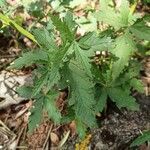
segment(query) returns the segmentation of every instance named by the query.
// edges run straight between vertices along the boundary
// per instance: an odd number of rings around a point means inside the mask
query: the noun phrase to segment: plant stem
[[[134,12],[137,6],[137,5],[140,1],[141,0],[136,0],[136,2],[131,6],[130,11],[131,16]]]

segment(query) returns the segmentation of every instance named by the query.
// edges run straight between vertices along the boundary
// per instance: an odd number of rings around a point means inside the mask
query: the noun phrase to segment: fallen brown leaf
[[[56,145],[58,145],[59,141],[59,139],[58,135],[53,132],[51,132],[50,135],[51,142]]]
[[[76,133],[76,125],[75,121],[72,121],[69,125],[69,127],[71,131],[71,135],[74,136]]]

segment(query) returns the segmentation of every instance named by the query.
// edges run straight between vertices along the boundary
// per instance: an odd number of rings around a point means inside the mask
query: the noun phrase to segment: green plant
[[[150,0],[144,0],[145,5],[146,4],[149,4],[150,2]]]
[[[75,120],[78,132],[80,137],[84,137],[86,131],[89,126],[91,128],[97,126],[95,117],[98,112],[102,112],[105,107],[108,96],[120,108],[124,107],[133,110],[138,110],[138,105],[134,97],[131,96],[131,90],[134,89],[140,92],[143,92],[142,84],[139,79],[140,64],[135,57],[135,53],[137,53],[137,42],[145,40],[149,40],[149,31],[147,22],[150,18],[146,16],[139,19],[130,11],[128,2],[127,0],[123,0],[119,10],[114,8],[112,1],[108,0],[105,1],[101,0],[101,10],[94,15],[98,22],[106,23],[108,27],[104,31],[92,32],[86,33],[84,36],[76,37],[76,31],[79,25],[74,21],[72,13],[68,12],[61,20],[59,16],[50,15],[50,18],[53,24],[53,28],[49,31],[43,28],[33,29],[33,36],[40,46],[40,48],[24,53],[21,57],[14,61],[14,64],[10,67],[19,69],[36,63],[36,68],[33,72],[33,77],[34,84],[30,87],[26,87],[24,86],[18,89],[21,96],[35,99],[35,106],[32,110],[32,114],[29,121],[29,131],[31,131],[42,121],[42,111],[47,111],[50,119],[51,119],[56,123],[66,123]],[[62,114],[56,106],[56,100],[60,89],[62,91],[67,89],[68,91],[66,114]],[[59,31],[60,44],[56,44],[56,30]]]
[[[131,143],[130,147],[138,146],[146,142],[149,142],[150,140],[150,130],[143,132],[143,134],[139,136]]]
[[[15,26],[14,24],[20,25],[20,26],[24,25],[26,28],[26,30],[30,31],[32,27],[32,26],[36,26],[37,23],[42,23],[42,18],[43,20],[46,16],[45,8],[47,3],[47,1],[33,0],[32,1],[28,0],[18,0],[20,1],[14,0],[15,1],[7,0],[2,0],[0,3],[1,14],[5,14],[5,16],[4,15],[3,15],[3,19],[2,16],[1,17],[2,21],[4,18],[6,19],[6,15],[7,17],[8,15],[7,20],[8,22],[8,18],[9,16],[9,22],[11,18],[11,23],[14,22],[13,25]],[[12,36],[12,32],[11,34],[10,31],[9,26],[5,26],[1,29],[0,33],[1,33],[5,36]],[[28,25],[29,20],[28,22],[29,18],[31,21]],[[17,28],[19,28],[18,26]]]
[[[5,15],[4,16],[1,12],[0,14],[0,18],[2,22],[2,24],[1,29],[7,26],[11,26],[16,29],[23,35],[27,37],[34,42],[37,43],[37,42],[32,34],[30,33],[19,25],[14,21]]]

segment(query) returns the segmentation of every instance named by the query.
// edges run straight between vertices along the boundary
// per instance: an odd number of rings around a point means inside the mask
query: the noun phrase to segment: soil
[[[110,110],[109,114],[102,120],[99,128],[91,130],[90,133],[92,136],[88,149],[93,150],[132,150],[132,148],[130,148],[130,145],[135,138],[139,135],[140,135],[143,130],[150,130],[150,103],[150,96],[138,95],[137,101],[139,102],[140,106],[140,111],[132,112],[134,111],[128,111],[124,109],[121,110],[121,112],[117,112],[117,110],[113,109]],[[64,150],[71,150],[75,149],[75,144],[77,143],[78,139],[76,138],[74,139],[70,139],[66,144],[64,148]],[[148,104],[147,106],[147,101],[149,101]],[[144,101],[146,102],[144,105]],[[100,117],[99,120],[101,119]]]

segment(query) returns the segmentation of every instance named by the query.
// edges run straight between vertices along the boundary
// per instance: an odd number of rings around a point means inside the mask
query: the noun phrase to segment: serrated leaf
[[[97,29],[97,20],[94,15],[92,11],[89,11],[86,16],[84,15],[83,15],[79,17],[76,16],[76,21],[79,27],[78,29],[81,34],[84,35],[82,34],[89,32],[98,30]]]
[[[32,65],[34,63],[38,63],[37,61],[43,60],[41,61],[46,61],[48,60],[48,56],[46,52],[39,50],[34,50],[36,51],[32,51],[24,53],[23,53],[21,57],[20,57],[13,62],[15,63],[10,66],[11,70],[12,68],[19,69],[23,67],[24,66],[26,67]]]
[[[94,85],[90,79],[86,74],[81,66],[76,62],[71,62],[69,66],[70,72],[71,73],[67,75],[72,77],[69,78],[69,83],[71,91],[70,96],[69,103],[71,100],[71,105],[74,105],[75,113],[76,117],[86,124],[90,127],[92,127],[96,125],[95,118],[94,110],[93,109],[95,103],[94,94],[94,90],[93,92]]]
[[[43,73],[41,77],[36,80],[32,93],[32,97],[36,96],[41,90],[46,83],[47,83],[49,76],[49,72],[47,71],[44,73]]]
[[[42,117],[43,113],[42,115],[43,103],[43,98],[42,97],[38,97],[40,98],[36,100],[34,104],[34,106],[31,110],[31,116],[29,118],[29,124],[28,125],[29,129],[29,133],[32,133],[35,128],[39,126],[38,125],[41,123]]]
[[[55,99],[57,98],[58,94],[59,93],[50,93],[45,97],[44,102],[44,106],[46,110],[48,113],[49,118],[53,120],[51,121],[54,121],[54,123],[59,124],[61,120],[61,114],[56,106]]]
[[[57,49],[57,47],[55,43],[54,37],[53,37],[52,33],[50,34],[45,28],[43,29],[44,28],[40,29],[41,28],[33,30],[33,34],[35,38],[42,47],[43,48],[50,51],[51,52],[52,52]]]
[[[131,88],[132,87],[134,87],[132,88],[136,90],[140,93],[143,93],[144,91],[144,86],[142,81],[138,79],[134,78],[130,81]]]
[[[100,37],[94,32],[90,32],[88,33],[80,39],[79,44],[79,46],[83,49],[90,49],[88,50],[92,52],[90,53],[94,52],[93,53],[96,51],[102,51],[109,48],[110,46],[111,48],[112,43],[112,39],[109,37]]]
[[[131,143],[130,147],[138,146],[146,142],[146,141],[150,141],[150,130],[148,131],[143,132],[143,134],[138,137]]]
[[[90,32],[88,33],[82,37],[81,38],[79,41],[79,46],[84,49],[88,49],[92,46],[90,45],[93,45],[92,41],[93,43],[93,36],[95,39],[95,33],[94,32]]]
[[[112,2],[112,0],[100,0],[100,11],[96,13],[95,14],[96,17],[98,21],[103,21],[105,23],[109,24],[109,25],[114,27],[117,30],[128,25],[128,21],[129,11],[130,13],[129,9],[129,6],[127,0],[122,0],[121,2],[120,9],[121,10],[117,11],[111,7],[109,5],[110,2]]]
[[[107,90],[108,94],[112,101],[114,101],[119,108],[125,107],[131,110],[139,110],[139,106],[136,102],[135,98],[134,98],[128,94],[131,94],[127,91],[125,91],[125,90],[118,87],[113,87],[115,88],[109,88],[111,89]]]
[[[118,57],[118,61],[114,62],[113,66],[112,67],[112,77],[114,81],[120,74],[124,68],[124,67],[128,65],[129,60],[131,56],[136,49],[135,44],[130,34],[128,33],[125,34],[117,38],[115,43],[116,45],[116,46],[112,51],[113,54],[117,57]]]
[[[44,12],[43,8],[44,10],[44,5],[43,1],[22,1],[23,5],[25,2],[26,6],[27,7],[24,6],[28,11],[29,14],[34,17],[40,20],[41,19],[45,17]]]
[[[68,60],[68,54],[69,56],[74,50],[70,47],[72,47],[72,44],[67,45],[69,44],[67,42],[66,45],[65,45],[61,48],[60,49],[55,51],[51,57],[51,69],[49,71],[47,81],[47,91],[48,91],[55,85],[53,84],[57,84],[60,79],[61,75],[60,74],[60,69],[63,67],[64,63],[64,62]],[[71,50],[72,52],[70,52]]]
[[[131,61],[130,62],[130,67],[126,68],[126,70],[125,70],[120,74],[119,78],[116,79],[118,80],[114,80],[113,83],[114,86],[121,86],[127,83],[131,84],[130,83],[130,81],[134,78],[139,78],[140,77],[139,74],[140,76],[141,64],[139,62]]]
[[[78,43],[74,43],[75,55],[77,61],[81,64],[85,71],[88,76],[92,78],[91,67],[90,60],[88,56],[89,55],[85,55],[87,54],[79,47]]]
[[[51,15],[51,19],[53,23],[53,24],[60,33],[60,35],[64,43],[67,41],[68,41],[72,42],[74,39],[74,33],[73,35],[72,31],[70,31],[69,27],[66,22],[62,21],[59,17],[59,16],[54,15],[56,16]]]
[[[74,57],[74,50],[75,52],[74,45],[74,41],[69,47],[66,53],[63,58],[63,61],[64,63],[69,61],[70,59]]]
[[[63,48],[55,51],[51,57],[51,64],[50,62],[51,68],[49,70],[45,68],[44,72],[40,73],[42,74],[40,78],[39,76],[35,81],[35,83],[32,96],[36,96],[41,90],[45,85],[45,87],[44,92],[47,93],[54,85],[55,83],[56,85],[60,78],[59,68],[60,69],[62,67],[63,63],[63,58],[65,57],[67,50],[68,52],[68,47],[64,46]]]
[[[68,11],[64,18],[64,21],[67,25],[70,30],[70,31],[74,32],[76,25],[76,24],[73,18],[73,14],[69,11]]]
[[[52,66],[51,71],[50,70],[49,75],[47,81],[47,90],[49,91],[54,85],[55,83],[56,85],[60,78],[59,67],[60,66]]]
[[[20,95],[20,96],[25,98],[30,99],[32,96],[32,87],[26,86],[22,86],[20,87],[15,91]]]
[[[49,91],[49,89],[51,89],[54,84],[58,82],[60,78],[60,74],[59,72],[62,66],[63,66],[64,60],[64,58],[65,60],[67,56],[67,52],[68,54],[70,50],[69,47],[71,46],[67,44],[62,48],[61,48],[57,51],[54,53],[53,52],[52,61],[51,70],[49,74],[47,87]]]
[[[149,26],[150,20],[150,16],[149,19],[147,15],[145,18],[140,19],[134,24],[129,28],[130,30],[133,34],[133,36],[134,34],[137,38],[146,40],[150,41],[150,24]]]

